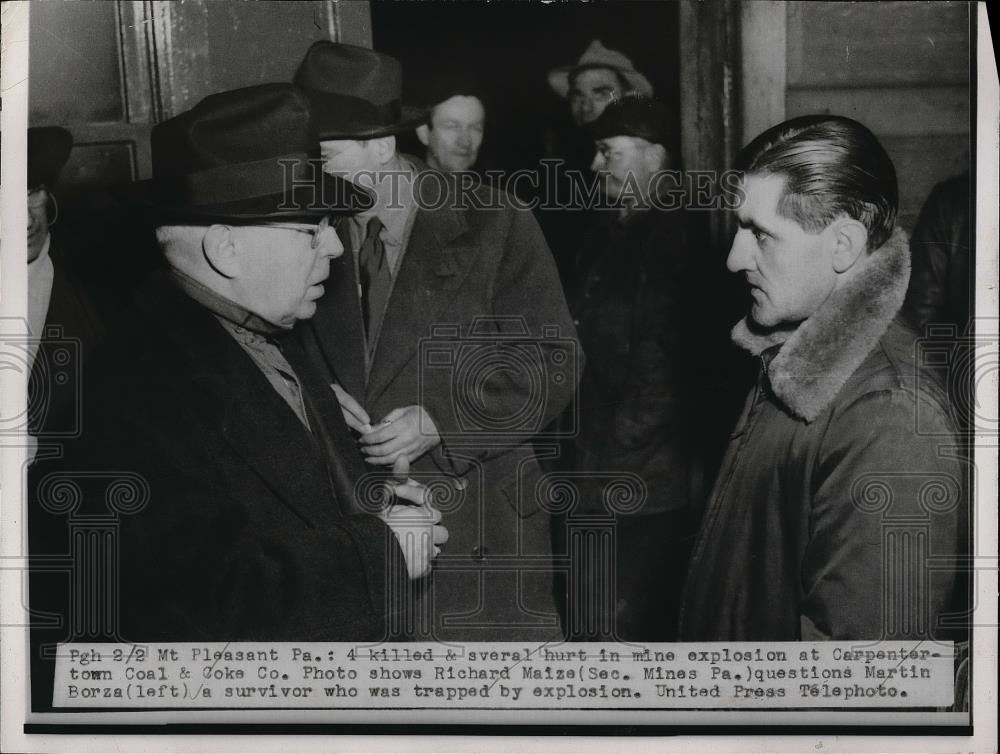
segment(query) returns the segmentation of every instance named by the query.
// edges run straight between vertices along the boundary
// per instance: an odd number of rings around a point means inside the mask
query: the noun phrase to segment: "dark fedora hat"
[[[374,198],[364,189],[323,172],[318,140],[307,98],[291,84],[277,82],[209,95],[190,110],[154,126],[151,135],[153,178],[113,188],[112,192],[122,201],[142,205],[160,214],[193,222],[219,220],[245,222],[299,218],[310,219],[329,214],[350,214],[373,206]]]
[[[368,139],[409,131],[427,120],[426,110],[401,105],[403,68],[395,58],[366,48],[322,40],[311,45],[294,77],[294,83],[302,88],[310,99],[321,139]]]
[[[68,159],[73,145],[73,138],[69,131],[58,126],[30,127],[27,132],[27,187],[29,191],[44,185],[51,185],[61,169]]]
[[[650,142],[670,147],[672,139],[667,111],[664,104],[658,100],[643,96],[629,95],[610,103],[596,120],[587,125],[587,134],[595,140],[618,136],[629,136],[642,138]]]

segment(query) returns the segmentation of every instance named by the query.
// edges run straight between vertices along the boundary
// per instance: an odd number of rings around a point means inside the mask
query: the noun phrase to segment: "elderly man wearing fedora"
[[[586,129],[594,144],[593,166],[610,208],[594,214],[579,251],[569,301],[588,360],[578,396],[580,430],[573,439],[576,469],[591,476],[584,484],[580,514],[605,516],[615,521],[615,558],[580,563],[592,589],[614,589],[603,597],[612,608],[611,621],[584,623],[574,635],[594,640],[672,641],[692,525],[690,519],[692,456],[690,423],[691,367],[698,346],[689,322],[703,322],[696,308],[694,264],[701,255],[691,236],[690,219],[678,202],[660,194],[672,184],[660,180],[671,163],[672,128],[667,108],[658,100],[630,95],[612,103]],[[644,501],[627,512],[608,504],[608,487],[629,474],[643,479]]]
[[[105,554],[72,552],[73,560],[97,559],[110,574],[118,565],[118,590],[98,593],[99,603],[80,605],[81,593],[73,594],[75,609],[90,612],[70,616],[67,640],[99,637],[133,641],[380,640],[386,636],[394,584],[425,575],[435,549],[447,537],[423,487],[410,481],[389,486],[408,505],[381,506],[392,499],[383,494],[360,495],[365,468],[331,391],[285,332],[315,311],[331,261],[343,252],[334,227],[339,219],[371,201],[365,192],[318,170],[318,140],[305,96],[290,84],[268,84],[208,96],[192,109],[152,128],[153,178],[119,188],[118,198],[151,212],[166,265],[139,292],[134,310],[108,338],[85,372],[81,432],[60,462],[39,463],[32,520],[34,554],[64,554],[45,533],[68,516],[71,528],[88,516],[112,524],[117,543]],[[43,606],[52,593],[36,582],[31,606]],[[68,485],[82,493],[74,511],[60,491]],[[88,571],[77,564],[73,582],[86,584]],[[394,473],[406,477],[402,461]]]
[[[396,151],[395,136],[424,122],[427,115],[401,105],[402,73],[399,61],[376,51],[321,41],[311,46],[294,79],[314,102],[326,171],[375,187],[376,207],[345,222],[343,237],[352,250],[334,265],[331,285],[302,336],[334,385],[346,417],[370,466],[386,467],[402,456],[415,465],[416,477],[437,489],[451,540],[434,565],[430,582],[419,586],[408,637],[446,640],[545,640],[562,636],[553,595],[553,567],[549,517],[537,489],[541,475],[532,440],[568,402],[575,387],[580,354],[550,252],[530,211],[513,207],[509,196],[480,186],[460,195],[453,180]]]

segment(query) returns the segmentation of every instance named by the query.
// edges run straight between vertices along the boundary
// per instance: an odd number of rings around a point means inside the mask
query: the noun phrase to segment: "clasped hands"
[[[448,541],[448,530],[441,524],[441,512],[431,504],[430,489],[409,477],[410,461],[422,455],[440,442],[440,438],[429,416],[419,405],[391,411],[376,428],[372,428],[367,412],[347,393],[337,385],[333,385],[346,422],[352,428],[361,433],[362,452],[366,454],[368,463],[392,466],[393,482],[386,485],[392,501],[377,514],[394,534],[403,553],[410,579],[419,579],[431,570],[431,562],[441,551],[440,545]],[[424,431],[429,427],[432,431],[431,437]]]

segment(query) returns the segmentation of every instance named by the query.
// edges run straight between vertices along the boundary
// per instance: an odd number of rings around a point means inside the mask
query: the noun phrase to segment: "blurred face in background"
[[[591,168],[597,175],[601,183],[601,189],[611,199],[631,199],[630,203],[639,204],[646,203],[651,179],[660,166],[659,157],[661,149],[642,138],[624,135],[604,138],[595,142],[596,152]]]
[[[578,127],[598,119],[610,102],[620,98],[627,92],[619,74],[612,68],[599,67],[585,69],[571,76],[571,83],[568,98],[572,120]]]
[[[433,108],[429,126],[420,126],[417,130],[418,139],[427,147],[427,161],[431,168],[444,171],[462,171],[471,169],[477,159],[484,132],[485,112],[482,102],[475,96],[456,95]]]
[[[49,195],[47,190],[43,185],[27,193],[28,214],[27,237],[28,253],[28,263],[33,262],[40,254],[49,235],[49,221],[47,213],[47,207]]]

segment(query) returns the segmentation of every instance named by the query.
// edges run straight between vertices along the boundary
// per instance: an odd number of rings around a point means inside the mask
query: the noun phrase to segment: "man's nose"
[[[465,130],[459,132],[457,143],[460,148],[465,149],[470,149],[472,142],[471,134],[467,131],[463,131]]]
[[[753,237],[751,231],[744,229],[739,229],[736,234],[729,252],[726,265],[728,270],[732,272],[738,272],[753,269],[754,265],[753,260]]]
[[[591,171],[597,172],[604,167],[605,161],[603,156],[599,151],[594,157],[590,167]]]
[[[331,225],[320,231],[321,235],[318,252],[320,257],[337,258],[345,251],[343,245],[334,227]]]

